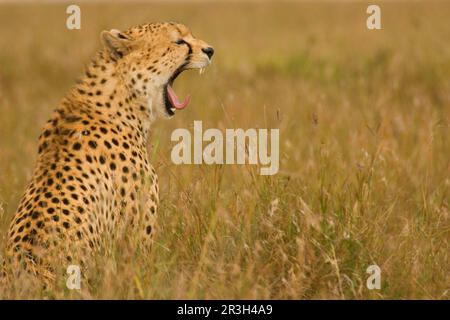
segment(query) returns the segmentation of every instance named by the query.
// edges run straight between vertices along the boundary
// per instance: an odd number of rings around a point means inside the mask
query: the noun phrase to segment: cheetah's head
[[[203,41],[195,38],[186,26],[176,23],[155,23],[134,27],[122,32],[117,30],[103,31],[101,37],[104,44],[117,64],[116,71],[123,80],[128,90],[137,96],[147,99],[149,105],[153,113],[163,117],[170,117],[174,115],[175,111],[183,109],[189,104],[190,96],[186,97],[183,101],[179,100],[172,87],[174,81],[181,72],[188,69],[202,69],[209,65],[214,52],[213,48]]]

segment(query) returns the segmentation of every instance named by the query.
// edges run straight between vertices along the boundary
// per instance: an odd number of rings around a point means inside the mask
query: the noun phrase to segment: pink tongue
[[[180,102],[177,96],[174,91],[170,85],[167,86],[168,95],[169,99],[174,107],[177,109],[183,109],[189,104],[190,100],[190,96],[186,96],[183,102]]]

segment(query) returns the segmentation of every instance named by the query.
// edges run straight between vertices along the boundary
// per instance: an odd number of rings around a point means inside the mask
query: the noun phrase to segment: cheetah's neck
[[[147,139],[151,124],[154,119],[151,109],[148,105],[148,99],[138,97],[135,93],[130,92],[119,75],[116,70],[116,64],[114,60],[110,58],[108,53],[105,50],[98,52],[96,56],[87,67],[84,75],[70,92],[63,103],[72,112],[76,111],[90,114],[92,117],[123,125],[139,131],[144,135],[145,139]],[[79,110],[72,110],[75,108],[79,108]]]

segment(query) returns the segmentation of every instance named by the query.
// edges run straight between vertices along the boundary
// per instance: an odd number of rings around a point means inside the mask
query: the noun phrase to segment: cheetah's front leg
[[[143,184],[138,196],[139,206],[138,219],[133,229],[136,230],[139,249],[150,250],[153,242],[156,229],[157,210],[159,202],[158,187],[158,179],[153,169],[152,172],[144,178]]]

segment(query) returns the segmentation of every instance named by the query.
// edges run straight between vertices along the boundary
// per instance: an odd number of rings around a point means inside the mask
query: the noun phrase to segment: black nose
[[[203,48],[202,50],[211,60],[211,56],[212,57],[214,53],[214,49],[211,47],[206,47],[208,48]]]

